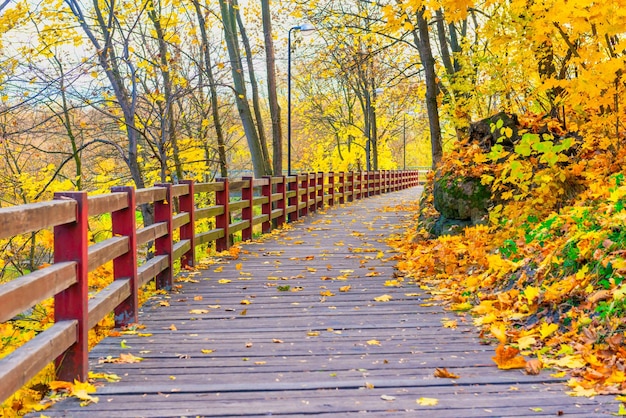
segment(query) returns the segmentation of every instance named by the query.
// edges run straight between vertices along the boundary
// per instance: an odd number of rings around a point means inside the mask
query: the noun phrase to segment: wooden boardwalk
[[[258,243],[244,244],[238,260],[225,259],[183,282],[176,293],[145,305],[139,320],[146,328],[138,332],[151,336],[125,335],[107,338],[91,352],[92,371],[118,374],[122,380],[98,388],[99,403],[83,407],[71,398],[44,412],[46,416],[89,417],[139,417],[192,416],[235,417],[288,416],[481,417],[604,416],[619,409],[612,397],[576,398],[566,396],[563,383],[544,370],[539,376],[527,376],[523,372],[498,370],[491,359],[495,347],[480,345],[470,318],[457,317],[427,302],[430,296],[411,283],[398,288],[383,285],[394,276],[393,252],[384,244],[385,237],[402,231],[402,219],[410,214],[383,209],[418,197],[421,188],[413,188],[326,210]],[[128,353],[145,359],[133,364],[99,363],[99,359]],[[461,376],[457,379],[435,378],[435,368],[445,368]],[[437,398],[437,405],[419,405],[420,398]],[[443,328],[444,320],[457,319],[458,328]],[[383,294],[393,297],[389,302],[374,301]]]

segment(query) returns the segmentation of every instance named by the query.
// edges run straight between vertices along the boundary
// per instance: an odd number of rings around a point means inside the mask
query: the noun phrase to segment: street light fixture
[[[292,176],[291,165],[291,134],[292,130],[291,129],[291,49],[292,51],[291,42],[292,32],[297,31],[312,31],[316,29],[312,24],[308,23],[304,23],[304,24],[290,28],[288,32],[288,72],[287,76],[288,80],[288,93],[287,91],[288,99],[287,132],[287,146],[288,172],[288,176]]]

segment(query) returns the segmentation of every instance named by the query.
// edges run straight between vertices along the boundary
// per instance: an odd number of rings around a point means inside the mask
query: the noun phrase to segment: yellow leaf
[[[523,336],[518,339],[517,343],[520,350],[524,350],[533,346],[536,344],[536,339],[532,336]]]
[[[498,324],[492,324],[490,328],[490,331],[493,336],[502,344],[506,344],[507,340],[506,332],[506,328],[504,324],[500,323]]]
[[[374,297],[374,301],[379,302],[387,302],[392,300],[393,299],[391,295],[385,294],[377,297]]]
[[[540,289],[537,287],[532,286],[528,286],[524,289],[523,293],[525,298],[527,299],[528,303],[532,304],[535,299],[537,298],[540,293]]]
[[[343,286],[339,288],[339,291],[342,292],[346,292],[350,291],[351,287],[350,285],[346,285],[348,286]]]
[[[201,349],[201,352],[204,354],[210,354],[214,352],[216,350],[210,349]]]
[[[334,296],[334,294],[329,290],[323,290],[325,291],[320,291],[320,296],[327,297]]]
[[[204,314],[209,313],[209,310],[203,309],[193,309],[189,311],[189,313],[194,314]]]
[[[433,398],[422,397],[415,401],[420,405],[425,406],[436,406],[438,403],[438,399],[434,398]]]
[[[367,343],[369,345],[375,345],[379,346],[381,345],[380,341],[373,339],[372,340],[368,340]]]
[[[241,301],[240,304],[245,305],[249,305],[252,303],[249,300],[245,299]]]
[[[443,321],[442,323],[444,328],[449,328],[453,329],[457,328],[458,325],[456,320],[449,320],[447,321]]]
[[[226,284],[231,282],[231,280],[227,279],[222,279],[218,280],[218,283],[221,284]]]
[[[242,269],[242,263],[237,263],[235,267],[238,271]]]
[[[554,333],[558,328],[558,325],[553,323],[549,324],[544,322],[540,325],[539,330],[539,331],[541,335],[541,339],[543,340],[547,337]]]
[[[311,337],[318,336],[319,336],[320,333],[316,331],[309,331],[311,332],[307,332],[307,336],[313,336]]]
[[[223,266],[218,266],[220,267],[215,268],[214,272],[217,273],[218,273],[222,272],[224,268]]]
[[[173,331],[177,331],[177,327],[173,324],[172,323],[168,329]]]
[[[450,372],[445,368],[437,368],[434,373],[434,377],[443,378],[447,378],[456,379],[460,378],[460,376],[456,374]]]

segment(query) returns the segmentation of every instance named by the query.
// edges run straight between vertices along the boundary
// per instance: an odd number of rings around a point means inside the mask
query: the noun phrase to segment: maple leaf
[[[350,285],[346,285],[348,286],[343,286],[339,288],[339,291],[342,292],[346,292],[350,291],[351,287]]]
[[[443,378],[457,379],[461,377],[460,376],[456,374],[450,372],[445,368],[437,368],[434,373],[434,377]]]
[[[97,403],[100,398],[89,395],[96,392],[96,388],[91,384],[87,382],[82,382],[75,380],[73,385],[70,390],[70,396],[72,396],[82,400],[81,406],[84,406],[90,403]]]
[[[377,297],[374,297],[374,301],[379,302],[387,302],[392,300],[393,299],[391,295],[385,294]]]
[[[194,314],[205,314],[210,312],[209,310],[203,309],[193,309],[189,311],[189,313]]]
[[[503,344],[499,344],[496,349],[496,355],[492,359],[500,369],[511,369],[526,368],[526,361],[523,357],[519,355],[519,350],[513,347],[508,347]]]
[[[381,345],[380,341],[373,339],[372,340],[368,340],[367,343],[369,345],[375,345],[379,346]]]

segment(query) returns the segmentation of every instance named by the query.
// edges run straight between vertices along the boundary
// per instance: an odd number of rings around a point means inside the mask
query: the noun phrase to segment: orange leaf
[[[445,378],[456,379],[460,378],[460,376],[456,374],[450,372],[445,368],[436,368],[435,373],[434,371],[434,376],[440,378]]]
[[[526,360],[520,355],[518,349],[500,344],[496,349],[496,355],[492,357],[493,361],[497,364],[498,368],[503,369],[513,369],[526,368]]]

